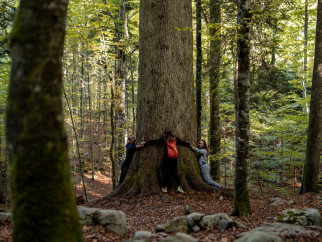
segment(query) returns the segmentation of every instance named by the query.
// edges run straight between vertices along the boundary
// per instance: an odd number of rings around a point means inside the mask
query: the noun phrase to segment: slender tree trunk
[[[210,93],[210,114],[209,137],[209,146],[211,153],[209,157],[210,165],[210,173],[213,179],[220,182],[220,161],[219,157],[220,151],[221,129],[220,122],[220,101],[219,90],[220,76],[221,54],[221,38],[220,34],[221,14],[221,5],[220,0],[210,0],[210,23],[214,25],[210,29],[211,42],[210,43],[210,61],[209,65]]]
[[[118,175],[117,170],[117,166],[114,154],[115,148],[114,150],[115,142],[115,126],[114,115],[115,105],[114,86],[112,77],[108,74],[107,69],[108,68],[105,68],[106,74],[110,81],[111,102],[110,111],[110,116],[111,136],[111,141],[110,146],[109,153],[112,169],[112,181],[113,189],[116,187]]]
[[[237,53],[238,63],[237,91],[236,116],[237,120],[236,121],[237,126],[236,129],[236,156],[235,169],[234,192],[234,205],[233,214],[236,216],[244,216],[251,213],[251,209],[249,195],[247,185],[247,170],[249,154],[249,136],[250,132],[249,121],[249,111],[250,89],[250,48],[249,25],[251,17],[250,6],[250,0],[238,0],[238,15],[237,19],[238,27]]]
[[[202,25],[201,18],[201,13],[202,9],[201,4],[201,0],[195,0],[196,4],[196,48],[197,52],[196,61],[196,106],[197,128],[197,141],[201,139],[201,130],[202,108],[202,104],[201,106],[202,98],[202,52],[201,31],[201,23]]]
[[[89,114],[89,128],[88,126],[89,132],[88,131],[89,137],[89,143],[90,155],[90,159],[92,166],[92,178],[90,179],[94,180],[94,173],[95,168],[93,154],[93,145],[92,128],[93,130],[92,123],[92,98],[90,82],[90,78],[89,74],[90,70],[88,62],[88,56],[86,56],[87,72],[87,78],[88,96]]]
[[[124,29],[125,7],[125,0],[121,0],[119,8],[119,20],[117,24],[116,30],[117,38],[117,42],[120,46],[117,49],[116,73],[115,86],[115,118],[116,122],[115,135],[116,159],[117,164],[119,167],[124,157],[124,149],[125,145],[124,141],[124,137],[126,129],[125,130],[126,125],[125,118],[125,66],[126,68],[125,62],[126,56],[123,44],[121,44],[124,40]]]
[[[100,128],[101,122],[101,72],[100,70],[100,74],[98,82],[98,86],[97,101],[97,108],[98,112],[97,125],[97,152],[98,150],[97,159],[98,164],[100,161],[100,152],[101,154],[100,143],[101,138],[100,134],[101,130]]]
[[[132,52],[130,44],[130,40],[128,26],[128,18],[126,12],[125,10],[124,17],[124,28],[128,46],[129,64],[130,73],[131,77],[131,92],[132,110],[132,132],[133,134],[135,131],[135,124],[136,120],[135,113],[135,103],[134,84],[134,73],[132,61]]]
[[[304,58],[303,69],[304,75],[302,83],[303,87],[303,95],[304,99],[308,98],[307,97],[306,85],[307,73],[307,48],[308,30],[308,0],[305,0],[305,15],[304,32]],[[305,113],[309,113],[309,109],[308,104],[305,100]]]
[[[80,171],[81,179],[82,182],[85,199],[86,203],[87,201],[87,193],[85,183],[82,166],[82,160],[80,152],[78,139],[75,125],[73,117],[72,110],[69,104],[69,103],[64,87],[62,87],[64,95],[66,101],[70,116],[72,123],[72,127],[74,132],[74,136],[76,141],[77,153],[78,153],[79,167]]]
[[[195,110],[193,102],[193,60],[192,49],[193,45],[192,34],[189,30],[185,31],[178,31],[177,28],[183,29],[192,27],[192,14],[191,1],[187,0],[178,1],[166,0],[162,1],[146,0],[141,0],[140,5],[139,81],[138,92],[137,121],[137,141],[141,141],[159,138],[165,128],[170,128],[175,135],[188,142],[194,142],[197,136]],[[125,194],[129,196],[139,193],[144,194],[160,192],[159,180],[161,169],[161,161],[163,148],[152,145],[136,152],[124,182],[119,187],[113,194]],[[179,146],[178,165],[179,174],[182,185],[186,190],[193,188],[199,190],[214,190],[214,188],[203,182],[195,154],[187,148]],[[175,183],[170,185],[170,189],[174,187]]]
[[[11,171],[11,177],[13,229],[13,241],[83,241],[82,232],[77,212],[75,199],[69,173],[69,168],[66,135],[64,129],[61,97],[62,79],[62,61],[64,40],[65,22],[68,1],[56,0],[45,0],[33,1],[21,0],[19,9],[16,15],[11,37],[12,62],[11,77],[8,100],[7,121],[7,134]]]
[[[316,27],[315,53],[314,62],[313,76],[312,81],[312,88],[310,108],[309,121],[307,144],[305,164],[303,173],[303,177],[301,189],[301,194],[309,192],[319,192],[319,185],[318,183],[320,158],[322,145],[322,87],[322,20],[322,0],[318,0],[317,18]]]

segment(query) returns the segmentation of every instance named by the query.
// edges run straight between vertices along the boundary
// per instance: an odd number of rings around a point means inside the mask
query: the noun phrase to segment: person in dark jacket
[[[213,180],[210,174],[210,169],[208,164],[207,159],[209,152],[209,150],[205,141],[206,140],[200,140],[198,144],[198,148],[191,146],[192,149],[196,152],[198,157],[198,161],[202,177],[205,182],[209,185],[214,186],[218,188],[221,188],[221,185],[214,181]]]
[[[162,192],[167,193],[168,189],[168,184],[171,173],[174,177],[178,185],[177,192],[184,193],[183,188],[182,190],[180,179],[178,173],[178,163],[176,155],[177,150],[175,146],[175,151],[172,150],[170,156],[168,149],[168,144],[169,142],[173,143],[175,140],[175,145],[180,145],[188,147],[190,146],[190,144],[184,141],[183,141],[177,137],[175,137],[169,129],[165,129],[162,135],[163,137],[159,139],[154,140],[146,141],[145,146],[153,144],[162,145],[164,146],[164,150],[162,160],[162,175],[163,179],[162,186]],[[175,152],[175,154],[172,153]]]
[[[121,163],[121,172],[118,184],[117,185],[115,188],[116,189],[121,185],[124,180],[126,176],[131,163],[134,153],[136,150],[141,148],[144,147],[144,142],[141,142],[140,146],[135,144],[136,140],[135,136],[134,135],[130,135],[128,138],[128,142],[126,146],[126,156],[125,160]]]

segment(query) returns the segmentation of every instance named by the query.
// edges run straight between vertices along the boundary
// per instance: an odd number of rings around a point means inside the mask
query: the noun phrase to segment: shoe
[[[181,193],[185,193],[184,192],[181,186],[178,186],[177,191],[177,192]]]
[[[167,193],[168,192],[167,187],[162,187],[162,191],[163,193]]]

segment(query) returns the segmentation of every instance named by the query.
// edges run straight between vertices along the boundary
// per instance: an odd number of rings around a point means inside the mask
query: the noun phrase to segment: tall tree
[[[193,75],[192,34],[190,30],[192,26],[192,12],[191,1],[187,0],[178,1],[166,0],[162,1],[150,0],[141,0],[140,9],[139,76],[137,118],[137,140],[141,141],[159,138],[165,128],[170,128],[175,135],[188,142],[196,141],[196,124],[190,120],[195,120],[195,111],[193,103]],[[125,180],[114,194],[125,193],[132,195],[140,192],[141,194],[156,193],[160,192],[159,180],[163,148],[152,145],[136,152]],[[187,191],[190,187],[201,190],[210,190],[214,189],[202,181],[195,154],[187,148],[179,147],[178,167],[182,185]]]
[[[121,0],[119,3],[119,15],[116,22],[115,26],[116,32],[116,39],[117,45],[116,51],[117,55],[116,66],[115,92],[115,119],[116,123],[115,133],[116,150],[115,155],[116,161],[119,166],[123,160],[124,156],[124,139],[126,130],[126,126],[125,101],[125,84],[126,72],[125,74],[126,66],[126,55],[124,43],[124,32],[125,34],[124,25],[125,17],[126,13],[125,4],[125,0]]]
[[[64,129],[61,97],[62,79],[62,60],[64,40],[65,22],[68,1],[62,0],[42,0],[36,1],[20,0],[20,7],[16,16],[11,36],[12,64],[7,113],[7,136],[11,168],[12,211],[13,215],[13,241],[82,241],[82,233],[78,217],[74,195],[69,175],[69,170],[66,135]]]
[[[234,192],[234,205],[233,214],[237,216],[244,216],[251,213],[251,209],[249,195],[247,185],[247,170],[249,154],[249,137],[250,133],[249,118],[250,85],[250,46],[249,25],[251,18],[250,0],[238,0],[238,13],[237,17],[238,29],[237,33],[238,37],[237,42],[237,56],[238,60],[237,79],[237,85],[236,122],[236,154],[235,169]]]
[[[202,11],[201,0],[196,0],[196,48],[197,52],[196,61],[196,105],[197,125],[197,140],[201,140],[201,126],[202,110],[202,106],[201,102],[202,98],[202,52],[201,29],[201,15]]]
[[[302,194],[309,192],[319,192],[319,186],[318,182],[319,172],[319,166],[321,153],[322,143],[322,98],[321,100],[322,92],[322,25],[322,0],[318,0],[317,16],[316,29],[315,50],[314,65],[312,83],[312,88],[310,108],[309,121],[307,144],[306,155],[301,191]]]
[[[220,99],[219,92],[220,72],[221,54],[221,38],[220,34],[221,12],[221,0],[211,0],[210,3],[210,39],[211,37],[210,46],[209,76],[210,82],[210,113],[209,136],[209,146],[211,153],[209,157],[210,167],[210,173],[214,180],[219,181],[220,179],[220,158],[219,160],[221,134],[220,119],[219,103]]]

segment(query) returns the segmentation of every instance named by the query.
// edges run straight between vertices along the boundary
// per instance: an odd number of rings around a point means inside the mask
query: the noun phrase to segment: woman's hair
[[[209,150],[205,140],[201,139],[200,141],[202,141],[204,145],[203,144],[203,148],[207,150],[208,156],[210,154],[210,150]]]
[[[164,135],[164,139],[167,140],[170,138],[173,138],[174,136],[171,131],[170,129],[164,129],[163,133]]]

